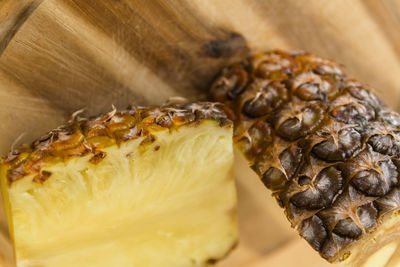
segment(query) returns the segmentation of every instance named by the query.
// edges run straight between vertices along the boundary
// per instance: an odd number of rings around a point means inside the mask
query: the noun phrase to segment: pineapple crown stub
[[[242,62],[225,68],[211,86],[210,96],[213,100],[225,103],[228,116],[235,122],[234,137],[236,144],[250,162],[252,167],[273,194],[284,209],[292,225],[322,256],[330,261],[344,260],[348,257],[350,245],[375,230],[387,214],[391,214],[400,208],[399,196],[400,116],[382,103],[369,88],[344,74],[341,68],[332,61],[319,58],[310,53],[298,52],[272,51],[255,55]]]
[[[107,155],[101,149],[144,136],[143,144],[150,143],[155,140],[151,133],[166,129],[172,130],[184,126],[194,125],[204,120],[214,120],[222,127],[226,126],[230,127],[232,124],[223,111],[220,104],[207,102],[200,102],[190,104],[171,104],[158,107],[131,107],[127,110],[118,112],[115,108],[110,112],[94,118],[88,119],[79,117],[76,111],[67,125],[56,128],[29,145],[23,145],[17,149],[10,152],[2,161],[7,170],[6,176],[9,184],[31,174],[38,174],[33,178],[33,182],[42,183],[51,177],[51,173],[40,170],[48,164],[67,160],[73,157],[81,157],[90,154],[94,154],[89,162],[95,165]]]

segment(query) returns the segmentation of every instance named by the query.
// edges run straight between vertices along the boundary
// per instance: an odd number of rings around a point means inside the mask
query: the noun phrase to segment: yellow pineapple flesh
[[[233,158],[232,149],[232,125],[213,104],[203,103],[184,106],[147,109],[141,108],[118,113],[113,112],[92,120],[76,119],[66,127],[59,128],[30,146],[13,152],[2,163],[1,178],[11,235],[14,243],[17,266],[58,267],[69,266],[206,266],[225,256],[235,244],[237,239],[236,196],[232,171]]]

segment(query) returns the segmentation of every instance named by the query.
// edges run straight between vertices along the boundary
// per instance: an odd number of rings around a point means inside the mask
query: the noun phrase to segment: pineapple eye
[[[342,75],[342,71],[338,68],[335,66],[323,65],[319,65],[315,67],[312,70],[313,73],[321,75],[338,75],[338,76]]]
[[[319,158],[330,162],[341,161],[352,156],[360,149],[361,145],[361,134],[356,130],[351,128],[347,128],[340,131],[337,138],[338,138],[337,143],[340,146],[337,146],[332,136],[328,138],[328,139],[317,144],[312,148],[312,152]]]
[[[377,199],[375,202],[377,206],[380,213],[385,214],[388,212],[395,211],[399,209],[400,203],[400,189],[399,189],[395,187],[391,192],[383,197]]]
[[[279,83],[270,83],[259,91],[254,98],[247,100],[244,104],[243,109],[243,113],[248,116],[253,118],[260,117],[266,115],[274,110],[287,100],[287,90]]]
[[[366,194],[370,196],[382,196],[386,194],[390,191],[391,187],[397,184],[397,177],[398,173],[396,168],[391,161],[383,161],[379,163],[380,173],[376,170],[373,169],[360,171],[354,175],[352,179],[352,183],[357,189]]]
[[[304,100],[321,100],[323,99],[323,95],[321,92],[320,87],[318,83],[307,82],[302,84],[296,89],[296,95],[300,98]]]
[[[300,148],[296,146],[292,145],[281,153],[279,157],[281,164],[285,171],[288,177],[291,178],[294,176],[300,164],[302,156],[302,152]]]
[[[222,102],[228,99],[235,99],[243,92],[248,81],[248,75],[246,71],[239,67],[234,68],[228,68],[224,69],[222,73],[221,78],[216,80],[212,85],[210,91],[212,98],[217,101]]]
[[[352,240],[351,238],[341,237],[341,236],[334,233],[332,233],[330,239],[326,240],[321,250],[321,254],[325,255],[327,257],[332,257],[336,255],[340,252],[342,248],[349,244]]]
[[[271,82],[265,86],[261,84],[254,83],[254,88],[260,86],[260,89],[257,89],[255,96],[246,101],[243,106],[242,112],[249,117],[254,118],[263,116],[268,114],[272,112],[278,108],[282,103],[286,102],[288,98],[288,94],[287,90],[284,85],[279,82]]]
[[[342,180],[343,180],[341,172],[334,167],[328,167],[320,172],[317,176],[315,180],[309,185],[308,189],[298,193],[294,194],[290,201],[298,207],[302,207],[310,209],[317,209],[325,207],[332,203],[332,201],[342,187]]]
[[[303,136],[304,134],[302,130],[302,125],[298,118],[290,118],[283,122],[279,127],[277,131],[280,136],[290,141],[294,141]]]
[[[275,55],[271,54],[266,58],[262,59],[258,64],[256,63],[254,67],[255,68],[254,73],[257,76],[262,78],[273,77],[276,79],[279,78],[283,78],[287,76],[284,74],[288,74],[291,73],[291,68],[295,67],[293,66],[291,61],[280,56]]]
[[[323,159],[329,161],[339,161],[344,159],[345,155],[342,151],[339,150],[334,141],[333,137],[331,137],[326,140],[320,143],[319,143],[313,147],[312,151],[318,158]]]
[[[266,187],[273,191],[277,191],[282,189],[286,186],[287,180],[284,174],[279,169],[272,167],[270,167],[264,174],[262,178],[262,181]]]
[[[331,113],[334,118],[338,121],[345,123],[353,123],[357,121],[357,118],[355,118],[359,115],[357,109],[354,105],[350,104],[347,105],[341,106],[340,106],[334,109]]]
[[[162,115],[164,116],[161,116],[156,119],[156,123],[161,126],[164,127],[171,127],[173,125],[172,121],[170,117],[166,115]]]
[[[351,86],[346,88],[349,93],[355,98],[366,102],[372,106],[372,107],[377,108],[381,107],[383,105],[381,101],[376,97],[376,95],[371,92],[367,91],[366,89],[361,86]]]
[[[361,148],[361,144],[362,138],[361,134],[356,130],[353,128],[349,128],[339,131],[339,143],[344,153],[346,158],[352,157],[355,153],[357,151]]]
[[[374,227],[377,223],[376,220],[378,213],[378,212],[373,203],[374,202],[370,202],[370,203],[365,204],[357,208],[357,215],[363,227],[367,230]]]
[[[351,218],[347,218],[345,219],[339,220],[334,229],[333,228],[333,232],[339,235],[344,236],[350,237],[352,238],[356,238],[361,235],[362,231],[353,221]]]
[[[312,107],[307,107],[303,109],[299,115],[301,118],[301,122],[298,117],[293,117],[288,119],[284,121],[279,126],[277,130],[278,135],[290,141],[294,141],[306,135],[314,130],[319,127],[324,117],[324,112],[321,108],[314,106],[310,106]]]
[[[315,215],[310,218],[303,221],[302,225],[300,227],[300,235],[309,242],[312,247],[317,250],[320,250],[325,241],[327,237],[327,232],[324,226],[322,220],[317,216]]]
[[[261,121],[257,121],[248,131],[248,133],[251,137],[251,143],[247,137],[241,137],[241,147],[248,153],[248,157],[254,157],[261,153],[265,152],[266,148],[272,144],[273,138],[271,132],[272,131],[270,126],[267,122]]]
[[[376,196],[383,195],[390,190],[390,188],[388,183],[382,179],[382,178],[378,172],[374,170],[366,170],[358,172],[352,179],[352,184],[359,190],[362,192],[366,193],[369,195],[378,195]]]
[[[262,94],[259,96],[250,100],[246,101],[243,107],[243,113],[250,117],[260,117],[265,115],[271,112],[272,110],[271,102],[272,102],[274,97],[276,97],[276,92],[270,92],[268,93]]]
[[[384,154],[393,155],[397,155],[400,153],[400,149],[398,145],[394,140],[393,136],[391,135],[374,135],[368,139],[368,144],[370,144],[374,150],[375,151]]]
[[[385,110],[379,114],[379,117],[384,121],[390,125],[394,127],[399,127],[400,125],[400,116],[397,114],[396,113]]]
[[[336,119],[338,121],[343,123],[352,124],[363,125],[374,118],[375,116],[375,112],[372,107],[368,105],[369,104],[364,105],[360,103],[356,103],[354,104],[348,104],[340,106],[335,107],[331,112],[332,117]]]

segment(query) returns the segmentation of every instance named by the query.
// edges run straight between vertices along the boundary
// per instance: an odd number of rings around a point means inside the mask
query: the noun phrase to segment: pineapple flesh
[[[259,176],[266,187],[270,189],[293,227],[324,258],[330,262],[339,262],[357,266],[393,266],[400,237],[400,188],[399,184],[400,150],[400,115],[382,103],[368,87],[344,74],[342,69],[333,62],[304,52],[273,51],[255,55],[242,62],[225,68],[210,87],[210,95],[213,100],[224,103],[229,118],[235,122],[234,143],[247,159],[252,168]]]
[[[112,112],[93,119],[74,118],[69,124],[54,130],[31,145],[21,147],[4,158],[1,167],[1,180],[10,231],[14,246],[17,266],[31,267],[112,266],[206,266],[225,256],[235,244],[237,239],[236,195],[232,169],[233,164],[232,141],[232,124],[214,103],[197,103],[188,105],[176,105],[157,108],[136,108],[121,112]]]

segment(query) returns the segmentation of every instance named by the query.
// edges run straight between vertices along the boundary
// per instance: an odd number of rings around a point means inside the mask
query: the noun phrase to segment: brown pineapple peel
[[[400,115],[383,104],[368,87],[344,74],[341,68],[331,61],[319,58],[309,53],[274,51],[256,55],[224,69],[212,86],[210,92],[212,100],[225,103],[227,115],[235,122],[234,143],[244,155],[267,188],[271,190],[292,225],[309,244],[330,262],[343,262],[356,265],[365,263],[369,255],[389,243],[400,238],[400,218],[397,212],[400,206],[399,168],[400,150]]]

